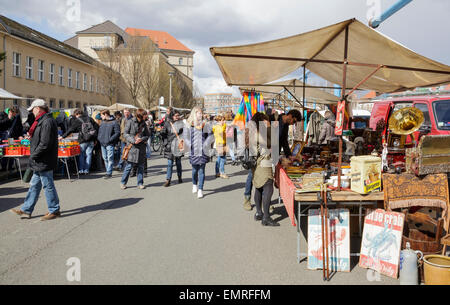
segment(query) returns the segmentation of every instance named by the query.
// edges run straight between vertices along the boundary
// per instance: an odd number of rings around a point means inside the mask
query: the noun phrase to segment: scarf
[[[30,128],[29,133],[30,137],[32,137],[37,126],[39,119],[46,114],[48,113],[44,111],[45,112],[43,112],[36,117],[35,120]]]

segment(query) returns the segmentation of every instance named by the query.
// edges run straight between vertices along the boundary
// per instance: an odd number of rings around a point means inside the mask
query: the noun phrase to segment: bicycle
[[[157,126],[156,128],[155,126],[155,131],[153,136],[152,138],[151,145],[154,152],[156,152],[160,151],[160,153],[162,153],[163,141],[161,134],[161,127]]]

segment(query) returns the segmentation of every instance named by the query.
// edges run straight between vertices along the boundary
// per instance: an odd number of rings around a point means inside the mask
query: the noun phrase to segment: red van
[[[450,135],[450,95],[432,95],[430,96],[411,96],[395,98],[391,98],[384,100],[374,101],[374,105],[372,109],[369,126],[372,130],[376,130],[376,125],[379,120],[383,119],[388,122],[390,115],[397,110],[406,107],[415,107],[419,109],[423,112],[425,120],[420,129],[421,134],[436,135]]]

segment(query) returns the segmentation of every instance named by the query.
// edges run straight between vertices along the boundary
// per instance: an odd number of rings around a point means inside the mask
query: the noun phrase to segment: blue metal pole
[[[400,0],[388,9],[377,19],[372,20],[368,23],[372,28],[376,28],[384,21],[402,8],[411,2],[413,1],[411,0]]]

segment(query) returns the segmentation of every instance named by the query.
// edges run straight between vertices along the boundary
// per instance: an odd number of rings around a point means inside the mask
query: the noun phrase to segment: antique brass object
[[[407,135],[411,134],[416,131],[420,128],[424,121],[424,117],[423,112],[416,108],[412,107],[407,107],[400,109],[393,113],[389,119],[389,128],[392,133],[400,135]]]

